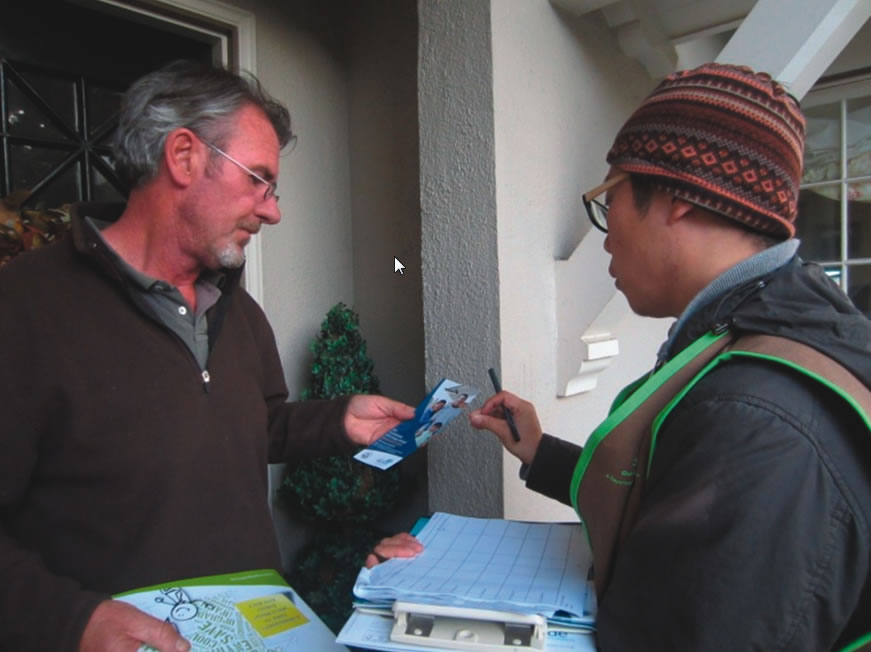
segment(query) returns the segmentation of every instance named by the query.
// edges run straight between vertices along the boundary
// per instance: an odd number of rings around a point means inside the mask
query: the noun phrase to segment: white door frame
[[[230,64],[230,50],[226,30],[232,30],[236,36],[237,60],[233,62],[240,69],[256,75],[256,30],[254,14],[217,0],[149,0],[148,6],[123,0],[91,0],[98,5],[108,5],[119,9],[124,13],[137,14],[186,31],[199,33],[214,43],[216,54],[222,64]],[[254,235],[246,248],[246,264],[244,276],[244,287],[260,305],[264,305],[263,294],[262,257],[260,235]],[[184,13],[201,17],[207,22],[222,27],[224,31],[214,30],[184,19]]]

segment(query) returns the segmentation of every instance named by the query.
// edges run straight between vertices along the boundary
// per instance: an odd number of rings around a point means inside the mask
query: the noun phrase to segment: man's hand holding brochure
[[[371,445],[354,456],[356,460],[383,470],[394,466],[426,444],[433,435],[440,432],[474,400],[478,392],[475,388],[445,379],[438,384],[416,408],[414,418],[401,423],[389,431]]]

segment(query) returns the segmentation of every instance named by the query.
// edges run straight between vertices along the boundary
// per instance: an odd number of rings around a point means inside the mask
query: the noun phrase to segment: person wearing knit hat
[[[543,433],[534,405],[504,390],[469,415],[473,427],[490,430],[519,461],[527,487],[576,508],[590,540],[598,605],[596,640],[601,652],[648,650],[838,650],[858,640],[871,641],[871,345],[871,324],[818,266],[801,261],[795,237],[805,124],[798,102],[773,78],[745,67],[713,63],[667,76],[628,118],[605,157],[610,167],[605,180],[582,197],[591,223],[605,233],[604,247],[611,257],[609,271],[636,314],[676,319],[650,373],[619,394],[607,419],[580,445]],[[515,442],[503,416],[509,409],[521,439]]]

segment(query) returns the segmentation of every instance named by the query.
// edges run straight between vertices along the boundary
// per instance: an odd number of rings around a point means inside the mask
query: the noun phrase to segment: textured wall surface
[[[543,430],[581,444],[605,415],[617,389],[650,368],[667,324],[634,316],[620,294],[599,314],[602,303],[592,298],[614,290],[612,281],[602,269],[602,255],[578,261],[581,271],[565,291],[576,300],[580,323],[593,324],[617,337],[622,351],[599,377],[599,386],[591,392],[567,398],[557,398],[557,305],[568,300],[555,292],[555,259],[570,257],[581,238],[593,238],[592,246],[599,250],[605,237],[591,228],[580,200],[581,193],[599,183],[606,174],[605,154],[619,126],[653,85],[638,62],[621,55],[612,35],[599,13],[580,18],[559,13],[550,3],[521,0],[492,0],[492,18],[496,175],[497,187],[502,386],[535,403]],[[519,461],[505,453],[504,492],[505,517],[534,520],[574,519],[571,509],[529,491],[518,478]],[[580,339],[584,332],[566,334]],[[581,359],[569,361],[580,366]]]
[[[496,233],[491,50],[489,1],[441,2],[419,0],[419,53],[418,86],[420,126],[423,291],[426,380],[429,386],[444,377],[478,386],[486,396],[490,393],[486,368],[499,365],[498,264]],[[444,435],[434,439],[429,447],[429,508],[469,515],[496,517],[502,514],[501,448],[493,438],[473,430],[459,418]]]
[[[416,9],[410,0],[359,0],[352,5],[314,0],[224,0],[255,15],[257,74],[271,93],[288,104],[300,142],[294,152],[282,158],[279,182],[283,221],[261,233],[264,303],[276,336],[291,396],[297,397],[307,375],[308,347],[327,309],[339,300],[358,306],[384,392],[412,403],[443,376],[474,384],[489,396],[488,366],[500,368],[504,387],[535,402],[544,430],[582,443],[601,419],[619,388],[648,369],[670,320],[644,320],[633,315],[619,293],[599,315],[587,315],[593,327],[618,337],[621,351],[590,394],[556,399],[556,326],[555,259],[569,257],[590,228],[578,196],[605,176],[604,154],[621,123],[653,85],[638,62],[622,56],[611,32],[598,12],[580,18],[562,14],[545,0],[418,0]],[[473,515],[548,520],[572,518],[571,511],[528,491],[516,477],[518,464],[490,435],[472,430],[460,419],[429,446],[429,508]],[[842,73],[866,66],[871,23],[867,23],[826,73]],[[300,539],[302,530],[276,514],[285,561]],[[581,296],[598,291],[583,274],[574,290]],[[425,453],[406,463],[413,473],[424,474]],[[404,275],[391,273],[394,254],[409,266]],[[280,478],[281,468],[271,469],[272,482]]]
[[[361,318],[361,325],[384,394],[415,405],[427,393],[424,381],[422,288],[420,256],[421,245],[417,95],[417,16],[415,4],[404,0],[363,0],[354,3],[348,25],[349,56],[351,199],[354,288],[354,301]],[[407,267],[402,273],[394,273],[394,256]]]
[[[417,101],[417,16],[415,4],[406,0],[357,0],[347,17],[349,53],[351,219],[353,256],[354,303],[383,394],[415,406],[427,392],[424,377],[422,286],[420,257],[421,245]],[[384,527],[385,531],[408,530],[427,509],[426,454],[420,452],[403,462],[400,468],[404,484],[404,499]],[[402,273],[394,273],[394,256],[406,266]]]
[[[298,141],[292,152],[283,154],[279,181],[282,215],[281,224],[262,230],[264,304],[277,339],[291,398],[297,399],[308,375],[309,345],[328,309],[338,301],[353,303],[354,293],[350,199],[349,132],[349,105],[346,64],[330,38],[341,26],[314,22],[306,2],[290,2],[283,9],[261,1],[256,5],[258,74],[266,88],[287,104]]]
[[[350,11],[339,11],[315,0],[293,0],[279,5],[262,1],[250,4],[257,17],[258,74],[269,90],[288,104],[299,141],[293,152],[282,157],[279,184],[283,222],[263,231],[263,267],[265,306],[275,332],[292,400],[306,384],[310,361],[309,344],[329,308],[340,300],[356,308],[383,393],[414,404],[424,395],[420,255],[420,227],[417,167],[417,21],[414,5],[402,0],[359,0]],[[286,568],[307,535],[304,524],[290,523],[281,510],[273,510]],[[394,529],[407,529],[426,508],[426,483],[423,477],[408,490],[412,495],[397,514]],[[406,475],[425,476],[425,455],[407,462]],[[394,254],[410,267],[404,275],[392,274]],[[270,474],[273,487],[280,481],[282,467],[274,466]]]

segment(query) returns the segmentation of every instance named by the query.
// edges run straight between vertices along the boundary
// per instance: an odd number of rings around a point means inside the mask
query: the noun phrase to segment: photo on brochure
[[[353,456],[358,461],[383,470],[390,468],[422,447],[435,435],[443,431],[449,422],[466,409],[479,393],[476,388],[445,379],[439,383],[415,409],[415,416],[393,428],[367,448]]]

